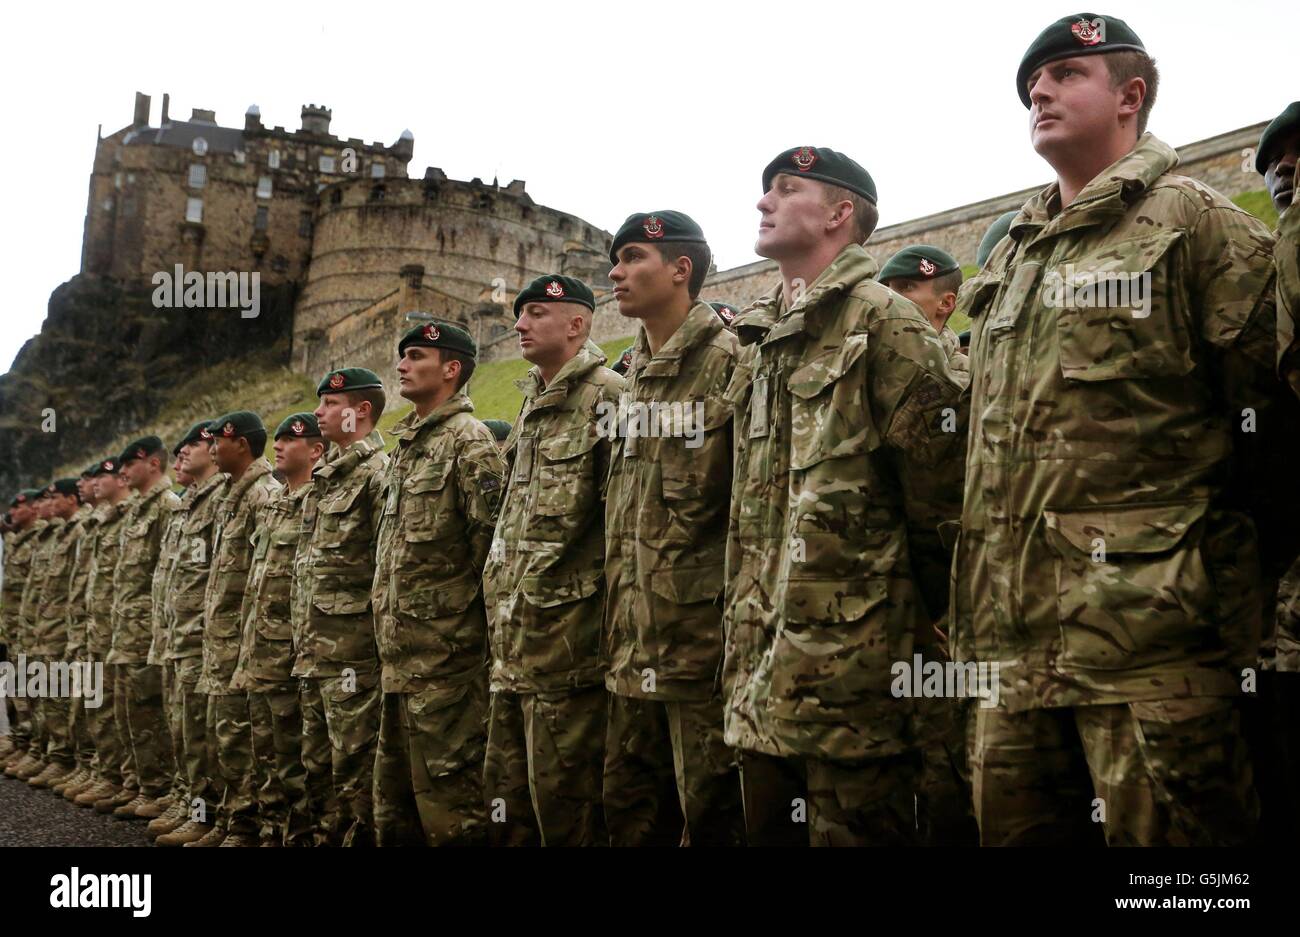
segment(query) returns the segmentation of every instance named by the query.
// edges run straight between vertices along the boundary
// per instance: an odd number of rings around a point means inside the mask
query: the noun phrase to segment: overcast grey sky
[[[214,109],[222,126],[241,126],[248,105],[259,104],[264,123],[296,130],[302,103],[330,105],[336,134],[392,143],[406,127],[416,136],[410,176],[437,165],[454,178],[523,179],[533,199],[613,231],[628,213],[676,207],[702,223],[721,270],[752,261],[761,168],[783,148],[809,143],[844,150],[868,168],[878,185],[882,226],[1046,181],[1051,175],[1029,146],[1027,115],[1014,90],[1014,75],[1022,52],[1044,26],[1078,8],[1041,2],[850,4],[716,0],[621,2],[332,3],[263,2],[21,4],[7,8],[3,51],[4,223],[1,369],[42,325],[50,291],[78,272],[87,190],[98,123],[107,135],[131,123],[134,91],[152,94],[156,126],[162,93],[171,93],[171,114],[185,118],[193,107]],[[1294,73],[1294,12],[1287,3],[1148,0],[1093,9],[1128,21],[1160,65],[1163,80],[1149,130],[1176,146],[1271,117],[1300,95]]]

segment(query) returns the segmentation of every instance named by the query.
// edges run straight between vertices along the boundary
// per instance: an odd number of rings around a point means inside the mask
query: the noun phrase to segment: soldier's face
[[[617,262],[608,275],[614,286],[614,294],[621,315],[633,318],[644,318],[668,306],[681,286],[690,280],[690,261],[682,256],[670,261],[657,247],[640,243],[625,244],[616,254]]]
[[[1052,155],[1071,150],[1089,151],[1110,146],[1121,116],[1135,114],[1142,98],[1131,99],[1131,86],[1136,82],[1146,91],[1141,79],[1134,79],[1118,88],[1112,88],[1108,70],[1102,54],[1052,61],[1032,73],[1029,79],[1031,141],[1037,153],[1050,161]]]
[[[70,495],[56,494],[45,498],[50,504],[50,514],[67,520],[75,513],[77,506],[76,496]]]
[[[937,329],[942,327],[955,306],[956,295],[950,291],[940,292],[933,281],[896,278],[890,278],[881,282],[885,286],[912,301],[922,312],[930,323]]]
[[[94,478],[97,500],[104,501],[112,500],[122,487],[122,481],[117,473],[104,473]]]
[[[193,484],[193,477],[185,469],[183,458],[183,454],[178,452],[175,457],[172,464],[172,471],[178,483],[186,488]]]
[[[522,357],[531,363],[544,365],[566,360],[572,343],[582,332],[585,308],[571,303],[549,303],[531,302],[524,305],[514,327],[519,337]]]
[[[208,441],[201,439],[184,445],[181,451],[181,459],[184,469],[194,478],[208,471],[213,465],[210,448]]]
[[[10,512],[11,521],[14,527],[22,527],[28,524],[33,518],[33,514],[29,502],[24,502],[13,507]]]
[[[816,180],[796,177],[786,173],[778,173],[773,177],[769,189],[756,205],[761,215],[755,251],[761,256],[776,260],[797,257],[808,253],[824,241],[828,231],[827,226],[836,209],[829,204],[824,187]]]
[[[148,482],[148,460],[136,458],[122,465],[121,470],[126,479],[127,484],[133,488],[139,489]]]
[[[325,393],[319,399],[319,404],[314,412],[322,435],[328,441],[342,443],[355,428],[358,420],[358,412],[346,394],[338,393]]]
[[[273,446],[275,468],[287,476],[295,475],[311,469],[315,463],[315,447],[319,444],[319,440],[285,435],[276,439]]]
[[[439,349],[420,346],[408,346],[399,360],[397,370],[399,377],[399,393],[402,397],[415,401],[429,400],[439,395],[449,382],[454,385],[460,366],[458,362],[450,361],[444,362]]]
[[[83,503],[94,504],[96,500],[93,482],[90,478],[83,477],[78,480],[77,484],[78,492]]]
[[[243,459],[243,444],[246,445],[242,439],[215,436],[211,450],[212,458],[218,469],[224,472],[233,472],[238,469]]]
[[[1279,142],[1277,150],[1266,169],[1265,182],[1275,207],[1280,214],[1292,205],[1294,193],[1297,163],[1300,158],[1300,128],[1293,131]]]

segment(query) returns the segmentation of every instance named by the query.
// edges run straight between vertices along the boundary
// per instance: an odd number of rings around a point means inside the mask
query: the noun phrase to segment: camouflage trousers
[[[209,707],[209,696],[198,691],[201,668],[201,657],[190,657],[173,661],[175,681],[173,685],[173,706],[181,723],[182,749],[177,758],[182,764],[184,779],[184,794],[199,822],[212,823],[217,819],[217,807],[224,792],[224,785],[216,759],[215,748],[208,731],[207,715]]]
[[[25,698],[6,695],[4,699],[8,721],[10,739],[17,748],[28,750],[30,745],[31,727],[30,701]],[[11,645],[0,645],[0,661],[16,662],[17,653]]]
[[[117,748],[117,754],[121,761],[122,788],[139,792],[139,786],[134,751],[130,743],[129,683],[123,678],[122,669],[128,665],[117,664],[111,665],[105,664],[105,679],[113,682],[113,725]]]
[[[39,699],[46,760],[62,767],[71,768],[74,763],[73,751],[71,741],[71,722],[74,700],[67,696],[51,696],[40,700]]]
[[[130,663],[115,665],[115,694],[119,736],[135,779],[133,787],[149,798],[157,798],[166,792],[170,785],[173,769],[173,753],[163,707],[162,670],[159,665]]]
[[[117,692],[116,665],[105,664],[101,705],[92,708],[90,699],[82,701],[87,717],[87,727],[95,750],[93,770],[97,776],[120,787],[126,787],[128,778],[123,774],[126,763],[126,749],[119,736],[117,724],[118,696]]]
[[[471,682],[457,687],[429,687],[410,693],[384,693],[374,778],[374,809],[377,843],[381,846],[414,845],[442,846],[479,845],[487,843],[487,821],[483,785],[488,697],[486,669]]]
[[[177,684],[177,670],[175,661],[168,661],[161,665],[163,693],[163,705],[173,756],[171,761],[172,775],[168,782],[173,797],[188,799],[188,787],[185,770],[184,725],[183,709],[180,704],[181,698]]]
[[[808,758],[783,758],[746,751],[741,752],[741,784],[748,844],[754,846],[904,846],[916,843],[914,792],[920,771],[919,752],[857,762],[839,762]]]
[[[744,826],[737,756],[724,742],[723,710],[720,696],[710,700],[661,702],[609,694],[603,777],[603,805],[611,846],[680,845],[743,846]]]
[[[530,845],[581,846],[609,845],[601,800],[608,701],[604,686],[534,694],[495,692],[490,695],[484,788],[489,807],[490,835],[494,845]]]
[[[973,730],[974,717],[971,711],[974,701],[968,698],[952,698],[936,701],[946,705],[935,713],[942,721],[936,739],[923,747],[921,772],[916,793],[917,826],[920,843],[930,846],[977,846],[979,841],[979,834],[973,811],[970,774],[967,753]]]
[[[378,673],[362,673],[347,677],[305,678],[300,686],[303,727],[303,759],[314,801],[322,790],[319,779],[327,770],[332,786],[325,802],[314,815],[318,822],[317,841],[334,845],[365,846],[374,844],[373,780],[380,719],[381,697]]]
[[[69,708],[69,738],[76,766],[91,770],[94,758],[94,750],[93,741],[89,731],[89,720],[84,699],[73,699]]]
[[[306,774],[302,757],[302,718],[297,683],[248,694],[254,764],[255,796],[260,822],[259,834],[262,841],[292,846],[310,845],[313,833],[306,795]]]
[[[1097,845],[1104,841],[1111,845],[1226,845],[1246,843],[1253,834],[1259,809],[1235,700],[1220,698],[1190,698],[1016,712],[977,708],[971,763],[974,805],[983,845]]]
[[[217,810],[216,826],[228,833],[256,837],[258,833],[255,816],[256,806],[254,791],[254,765],[248,695],[243,692],[228,692],[220,695],[210,693],[207,698],[206,731],[209,743],[215,751],[215,760],[223,790]]]

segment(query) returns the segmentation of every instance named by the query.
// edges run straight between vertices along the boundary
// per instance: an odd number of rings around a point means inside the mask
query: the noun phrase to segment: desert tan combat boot
[[[75,797],[73,801],[76,805],[91,808],[101,799],[113,795],[119,790],[117,786],[111,782],[100,778],[96,783]]]
[[[137,815],[136,811],[141,808],[152,802],[152,798],[149,798],[137,792],[135,796],[129,801],[123,804],[118,805],[112,812],[112,816],[116,819],[135,819]]]
[[[80,766],[74,766],[71,770],[58,780],[52,783],[49,788],[53,793],[61,795],[70,786],[84,781],[87,775],[86,769]]]
[[[38,788],[47,788],[57,781],[62,779],[71,773],[71,769],[50,761],[41,772],[27,779],[29,785]]]
[[[94,807],[97,813],[112,814],[117,808],[129,803],[140,794],[137,790],[123,788],[112,796],[103,798],[95,802]]]
[[[213,829],[208,825],[189,820],[173,831],[159,836],[155,840],[155,844],[164,847],[183,846],[193,844],[208,835]]]
[[[175,832],[188,821],[188,810],[186,804],[180,800],[176,800],[168,810],[158,817],[150,821],[146,829],[146,833],[154,838]]]
[[[184,844],[185,847],[213,847],[220,846],[227,835],[226,831],[218,827],[211,827],[208,832],[199,839]]]

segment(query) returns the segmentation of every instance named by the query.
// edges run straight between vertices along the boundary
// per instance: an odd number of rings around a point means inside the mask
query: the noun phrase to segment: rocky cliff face
[[[150,425],[172,390],[198,370],[229,362],[232,380],[241,376],[239,358],[272,350],[287,363],[292,324],[295,286],[262,287],[259,316],[243,319],[237,309],[157,309],[152,303],[153,287],[147,282],[128,282],[80,274],[53,291],[42,331],[23,346],[9,373],[0,377],[0,492],[6,505],[13,490],[46,483],[61,465],[79,469],[104,453],[111,440],[154,432]]]

